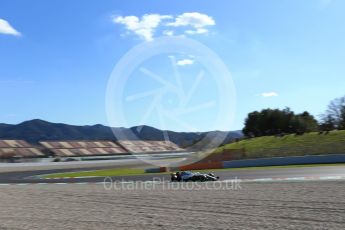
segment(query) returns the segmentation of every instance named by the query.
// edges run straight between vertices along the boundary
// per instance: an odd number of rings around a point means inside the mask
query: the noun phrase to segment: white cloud
[[[170,30],[164,30],[163,33],[164,35],[169,36],[173,36],[174,35],[174,31]]]
[[[22,34],[19,32],[10,25],[9,22],[3,19],[0,19],[0,34],[3,33],[1,34],[6,34],[10,35],[19,36]]]
[[[191,65],[194,63],[194,60],[190,59],[183,59],[176,62],[176,64],[180,66]]]
[[[204,27],[210,26],[214,26],[216,24],[213,18],[205,14],[204,14],[197,12],[193,12],[189,13],[184,13],[176,17],[174,22],[168,23],[166,24],[169,26],[178,27],[185,26],[189,26],[193,28],[193,30],[186,30],[185,32],[188,34],[201,34],[209,32],[207,31],[209,30]]]
[[[114,23],[124,24],[126,27],[126,29],[136,34],[142,38],[147,41],[151,41],[153,40],[153,36],[156,29],[160,24],[162,20],[171,18],[172,17],[168,15],[152,14],[145,14],[140,19],[136,16],[124,16],[126,17],[118,16],[113,18]]]
[[[212,26],[216,25],[214,19],[208,15],[196,12],[192,12],[188,13],[184,13],[175,17],[170,15],[150,14],[145,14],[140,18],[136,16],[113,16],[113,22],[119,24],[123,24],[129,32],[133,33],[137,35],[143,39],[147,41],[152,41],[154,37],[155,33],[161,33],[162,35],[171,36],[185,34],[187,35],[204,34],[208,33],[209,31],[206,27]],[[185,31],[181,33],[177,33],[176,29],[181,27],[185,27]],[[163,30],[157,30],[162,26]]]
[[[209,32],[207,29],[203,28],[198,28],[195,30],[186,30],[185,33],[188,34],[192,35],[195,34],[204,34]]]
[[[260,95],[263,97],[277,97],[278,95],[278,93],[274,92],[265,92]]]

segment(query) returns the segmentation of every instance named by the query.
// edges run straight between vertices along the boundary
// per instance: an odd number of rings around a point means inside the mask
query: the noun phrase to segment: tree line
[[[248,137],[254,137],[274,135],[294,134],[300,135],[306,132],[323,131],[340,130],[345,129],[345,95],[344,97],[338,98],[331,101],[325,114],[321,115],[321,118],[319,122],[313,115],[306,111],[300,114],[296,114],[288,108],[282,110],[278,109],[264,109],[260,111],[250,112],[245,120],[245,126],[243,130],[244,135]]]

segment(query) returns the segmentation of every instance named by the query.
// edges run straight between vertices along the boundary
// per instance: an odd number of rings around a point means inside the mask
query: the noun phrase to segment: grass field
[[[122,169],[110,169],[100,170],[86,171],[72,172],[62,173],[48,174],[43,176],[42,178],[53,178],[72,177],[97,177],[116,176],[135,175],[145,174],[145,169],[136,169],[124,168],[126,169],[120,168]]]
[[[219,153],[229,149],[245,149],[246,158],[259,158],[263,157],[286,156],[317,155],[315,154],[330,154],[345,153],[345,129],[340,131],[333,131],[328,134],[319,134],[318,132],[306,133],[306,134],[297,136],[293,134],[282,137],[268,136],[243,140],[223,146],[215,150],[215,153]]]

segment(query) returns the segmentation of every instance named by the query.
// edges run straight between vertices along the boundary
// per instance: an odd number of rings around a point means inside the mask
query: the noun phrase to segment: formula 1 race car
[[[216,181],[219,180],[219,177],[217,177],[212,173],[204,173],[185,171],[183,171],[181,172],[172,173],[171,176],[171,182],[190,182],[188,181],[197,182]]]

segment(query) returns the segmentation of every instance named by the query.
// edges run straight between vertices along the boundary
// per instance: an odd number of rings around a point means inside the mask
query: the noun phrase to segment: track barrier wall
[[[244,167],[277,166],[294,165],[303,164],[316,164],[339,163],[345,163],[345,154],[333,154],[329,155],[311,155],[305,156],[283,157],[278,157],[268,158],[254,159],[242,160],[224,161],[223,163],[223,168],[235,168]]]
[[[145,169],[145,173],[160,173],[161,171],[161,169],[159,168],[147,168],[149,169]]]
[[[182,171],[195,170],[212,169],[233,168],[250,167],[273,166],[299,165],[304,164],[314,164],[341,163],[345,163],[345,154],[332,154],[328,155],[314,155],[302,156],[284,157],[262,158],[258,159],[236,160],[220,162],[196,163],[175,168],[159,167],[161,168],[150,168],[145,170],[146,173],[156,173],[172,171]]]
[[[195,170],[212,169],[219,169],[223,168],[223,162],[219,162],[221,161],[217,162],[203,163],[196,163],[188,165],[178,167],[182,171]]]

